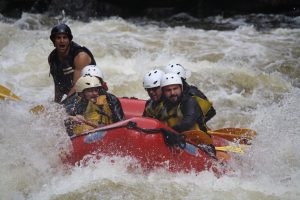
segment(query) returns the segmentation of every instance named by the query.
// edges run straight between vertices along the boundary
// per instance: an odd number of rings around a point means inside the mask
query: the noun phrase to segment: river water
[[[0,174],[0,199],[147,199],[266,199],[270,200],[299,199],[300,175],[300,108],[299,104],[300,92],[300,17],[266,16],[270,19],[277,20],[265,23],[266,18],[262,15],[243,16],[227,19],[217,17],[209,19],[207,28],[202,28],[193,20],[193,26],[172,26],[141,20],[124,20],[120,18],[94,19],[87,23],[60,17],[51,18],[41,15],[24,13],[21,19],[15,20],[0,17],[0,84],[5,85],[23,99],[19,102],[0,101]],[[52,102],[54,88],[47,61],[47,56],[53,48],[49,36],[52,25],[61,20],[67,22],[73,31],[74,41],[89,48],[95,56],[97,63],[102,69],[110,91],[118,96],[136,97],[146,99],[147,95],[142,86],[142,79],[144,74],[155,67],[162,68],[172,61],[182,64],[188,71],[188,82],[198,86],[213,102],[218,114],[207,124],[214,129],[225,127],[246,127],[256,130],[258,134],[249,150],[243,155],[233,155],[234,159],[229,163],[236,171],[218,178],[211,172],[173,174],[161,169],[147,173],[142,171],[132,158],[106,157],[85,167],[66,167],[61,160],[62,152],[68,152],[72,146],[62,123],[65,114],[62,108]],[[39,115],[31,114],[28,110],[37,104],[43,104],[47,111]],[[131,165],[136,165],[135,170],[128,170]]]

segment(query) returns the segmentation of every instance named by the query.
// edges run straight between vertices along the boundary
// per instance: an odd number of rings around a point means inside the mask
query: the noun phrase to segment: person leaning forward
[[[86,65],[96,64],[94,57],[90,50],[85,47],[81,46],[76,43],[72,41],[73,37],[71,30],[66,24],[60,24],[53,27],[51,31],[50,40],[52,41],[55,48],[48,56],[48,62],[50,66],[50,74],[52,75],[54,82],[55,92],[54,101],[58,103],[61,102],[63,95],[65,94],[68,96],[76,92],[74,86],[77,80],[79,79],[81,71]]]

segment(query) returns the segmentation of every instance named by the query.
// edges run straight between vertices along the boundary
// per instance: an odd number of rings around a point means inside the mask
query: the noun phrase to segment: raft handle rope
[[[213,147],[209,147],[206,145],[198,145],[186,140],[186,135],[180,133],[176,133],[171,131],[164,128],[153,129],[149,129],[138,127],[136,122],[130,120],[127,124],[108,128],[102,127],[103,128],[98,128],[88,132],[86,132],[80,135],[76,135],[69,137],[72,139],[71,140],[75,138],[87,135],[94,133],[98,131],[106,131],[121,128],[135,129],[139,131],[143,132],[147,134],[157,134],[162,133],[163,137],[164,137],[164,141],[168,146],[173,147],[178,147],[182,149],[186,149],[186,143],[187,143],[191,144],[200,149],[206,153],[213,158],[217,159],[215,155],[215,152],[212,153],[211,148]]]
[[[168,146],[173,147],[179,147],[183,150],[186,146],[186,137],[184,134],[176,133],[173,132],[164,128],[154,129],[147,129],[139,127],[138,127],[136,122],[130,121],[125,125],[118,126],[107,128],[99,128],[88,132],[82,133],[84,134],[70,136],[71,140],[75,139],[75,138],[91,134],[98,131],[106,131],[121,128],[135,129],[139,131],[143,132],[147,134],[158,134],[162,133],[165,142]]]
[[[129,121],[127,125],[128,125],[127,128],[135,129],[143,132],[147,134],[155,134],[162,133],[166,144],[171,147],[179,147],[183,150],[186,146],[186,137],[184,134],[176,133],[175,133],[164,128],[154,129],[147,129],[139,127],[138,127],[136,122]]]

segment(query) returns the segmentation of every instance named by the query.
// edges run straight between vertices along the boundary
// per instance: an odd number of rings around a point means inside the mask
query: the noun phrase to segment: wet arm
[[[59,90],[58,86],[55,85],[54,88],[55,92],[54,93],[54,102],[59,103],[60,103],[61,100],[64,94]]]
[[[120,102],[118,98],[113,95],[109,94],[111,95],[107,95],[111,110],[112,110],[113,116],[113,122],[115,122],[120,121],[125,119],[123,110]]]
[[[74,66],[75,64],[73,79],[73,86],[70,91],[69,90],[68,96],[73,95],[71,94],[75,93],[75,85],[76,81],[80,78],[82,69],[86,66],[90,64],[91,62],[91,58],[88,54],[84,52],[80,52],[74,59]]]

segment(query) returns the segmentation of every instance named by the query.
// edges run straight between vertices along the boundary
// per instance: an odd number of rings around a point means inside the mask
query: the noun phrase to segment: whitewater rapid
[[[62,164],[61,155],[71,149],[71,143],[64,129],[63,120],[66,115],[61,107],[53,103],[53,82],[50,76],[47,58],[53,47],[49,37],[51,27],[58,19],[25,13],[20,20],[0,20],[0,82],[22,98],[21,102],[0,101],[0,199],[282,199],[295,200],[299,198],[300,172],[300,125],[299,121],[300,115],[299,103],[300,93],[300,28],[280,27],[260,30],[240,19],[226,19],[238,27],[232,30],[205,30],[180,26],[176,27],[160,26],[154,23],[135,23],[118,18],[97,19],[86,22],[64,19],[73,31],[74,41],[89,48],[93,53],[97,63],[103,71],[110,92],[116,95],[146,99],[147,95],[142,86],[142,79],[144,74],[155,67],[162,69],[170,62],[178,62],[188,70],[188,81],[201,89],[214,104],[218,114],[207,124],[214,129],[225,127],[246,127],[256,130],[258,134],[249,150],[244,156],[234,155],[235,159],[230,164],[236,169],[234,173],[217,178],[209,170],[198,174],[192,172],[188,174],[172,174],[163,169],[144,174],[132,158],[107,157],[84,168],[78,167],[69,168]],[[39,115],[30,114],[29,109],[38,104],[46,106],[46,112]],[[137,165],[135,170],[128,170],[128,166]],[[299,18],[293,18],[295,24],[299,24]]]

